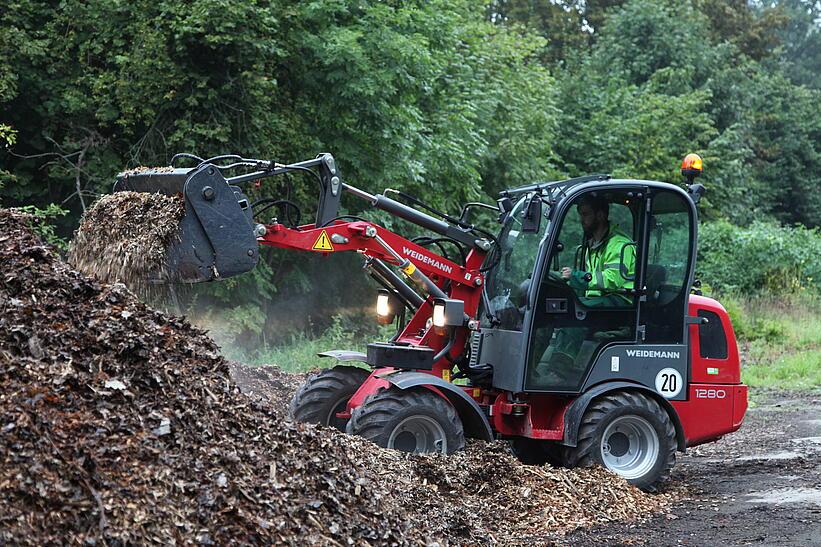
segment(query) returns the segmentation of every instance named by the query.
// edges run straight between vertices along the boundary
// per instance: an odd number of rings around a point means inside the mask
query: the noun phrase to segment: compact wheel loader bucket
[[[195,168],[155,168],[136,173],[122,173],[118,175],[113,191],[155,192],[171,196],[181,194],[184,199],[185,213],[180,223],[178,235],[168,249],[166,266],[149,282],[169,282],[196,283],[234,276],[249,271],[255,267],[258,261],[258,244],[254,233],[252,211],[248,200],[239,187],[230,185],[214,165],[205,164]]]

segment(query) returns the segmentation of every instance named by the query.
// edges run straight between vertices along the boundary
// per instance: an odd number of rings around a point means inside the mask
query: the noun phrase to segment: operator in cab
[[[559,273],[577,293],[582,303],[588,307],[611,307],[628,306],[632,304],[632,297],[624,293],[624,289],[632,289],[634,285],[632,280],[635,269],[635,247],[630,237],[609,221],[609,204],[605,198],[589,195],[582,196],[577,206],[580,221],[585,237],[577,267],[583,267],[583,270],[563,267]]]
[[[566,265],[558,273],[557,279],[563,280],[575,291],[580,303],[587,308],[626,308],[632,305],[634,297],[625,291],[633,288],[636,256],[635,245],[631,238],[609,219],[609,202],[602,197],[585,194],[576,204],[583,235],[583,243],[577,250],[574,269]],[[624,339],[630,335],[630,327],[616,322],[611,328],[590,329],[586,325],[557,327],[549,331],[550,343],[540,342],[545,350],[533,370],[531,385],[548,386],[555,388],[574,389],[581,380],[592,354],[600,344],[609,340]]]

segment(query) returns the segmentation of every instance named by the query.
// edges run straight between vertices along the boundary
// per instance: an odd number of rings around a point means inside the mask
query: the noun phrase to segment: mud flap
[[[487,441],[493,441],[493,432],[487,417],[479,405],[458,386],[430,374],[419,372],[396,372],[390,369],[375,375],[402,390],[420,386],[435,388],[450,401],[456,410],[463,424],[466,436]]]

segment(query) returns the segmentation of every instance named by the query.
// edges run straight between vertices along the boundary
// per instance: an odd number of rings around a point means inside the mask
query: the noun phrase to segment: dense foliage
[[[718,221],[702,225],[699,236],[698,276],[706,281],[716,291],[750,295],[797,293],[804,291],[821,293],[821,233],[816,229],[811,230],[801,226],[783,227],[771,222],[756,222],[746,227],[737,227],[725,221]]]
[[[684,153],[695,150],[705,157],[705,218],[723,222],[707,229],[705,238],[742,237],[733,227],[757,221],[751,236],[778,232],[774,223],[821,225],[821,158],[819,3],[812,0],[779,0],[765,5],[744,0],[500,0],[366,1],[358,0],[194,0],[106,0],[92,1],[9,0],[0,15],[0,199],[7,205],[61,205],[72,212],[60,220],[64,236],[75,226],[81,212],[96,196],[109,191],[113,174],[129,166],[166,164],[175,152],[187,151],[206,156],[229,152],[293,162],[328,150],[336,156],[346,179],[374,193],[388,186],[411,192],[453,212],[464,200],[490,200],[502,188],[541,179],[604,171],[628,177],[678,181],[677,166]],[[254,273],[210,289],[202,298],[228,301],[233,323],[263,337],[262,318],[284,301],[277,292],[304,299],[328,273],[327,262],[295,253],[272,252]],[[296,195],[309,210],[314,191],[309,182],[293,176]],[[722,276],[716,284],[744,288],[707,259],[703,273]],[[323,302],[354,306],[360,294],[346,285],[345,294]],[[261,194],[286,192],[281,181],[264,185]],[[804,231],[798,237],[818,238],[817,232]]]

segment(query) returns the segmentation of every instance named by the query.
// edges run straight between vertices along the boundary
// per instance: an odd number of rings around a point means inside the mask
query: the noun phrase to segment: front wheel
[[[348,420],[336,417],[336,414],[345,410],[348,402],[351,397],[368,377],[370,372],[361,368],[346,366],[337,366],[330,369],[326,369],[309,377],[306,381],[295,393],[289,407],[290,414],[294,419],[302,422],[319,424],[332,427],[344,432]]]
[[[588,466],[597,463],[625,478],[632,484],[646,491],[655,491],[660,484],[669,479],[670,472],[675,462],[676,436],[674,427],[667,412],[654,400],[638,393],[625,391],[606,395],[594,401],[584,414],[579,432],[577,446],[566,451],[568,466]]]
[[[361,436],[380,446],[413,453],[437,453],[450,454],[464,447],[465,441],[463,425],[453,406],[444,398],[425,388],[418,388],[405,390],[392,387],[387,389],[382,389],[366,398],[362,405],[354,409],[346,430],[350,434]]]

